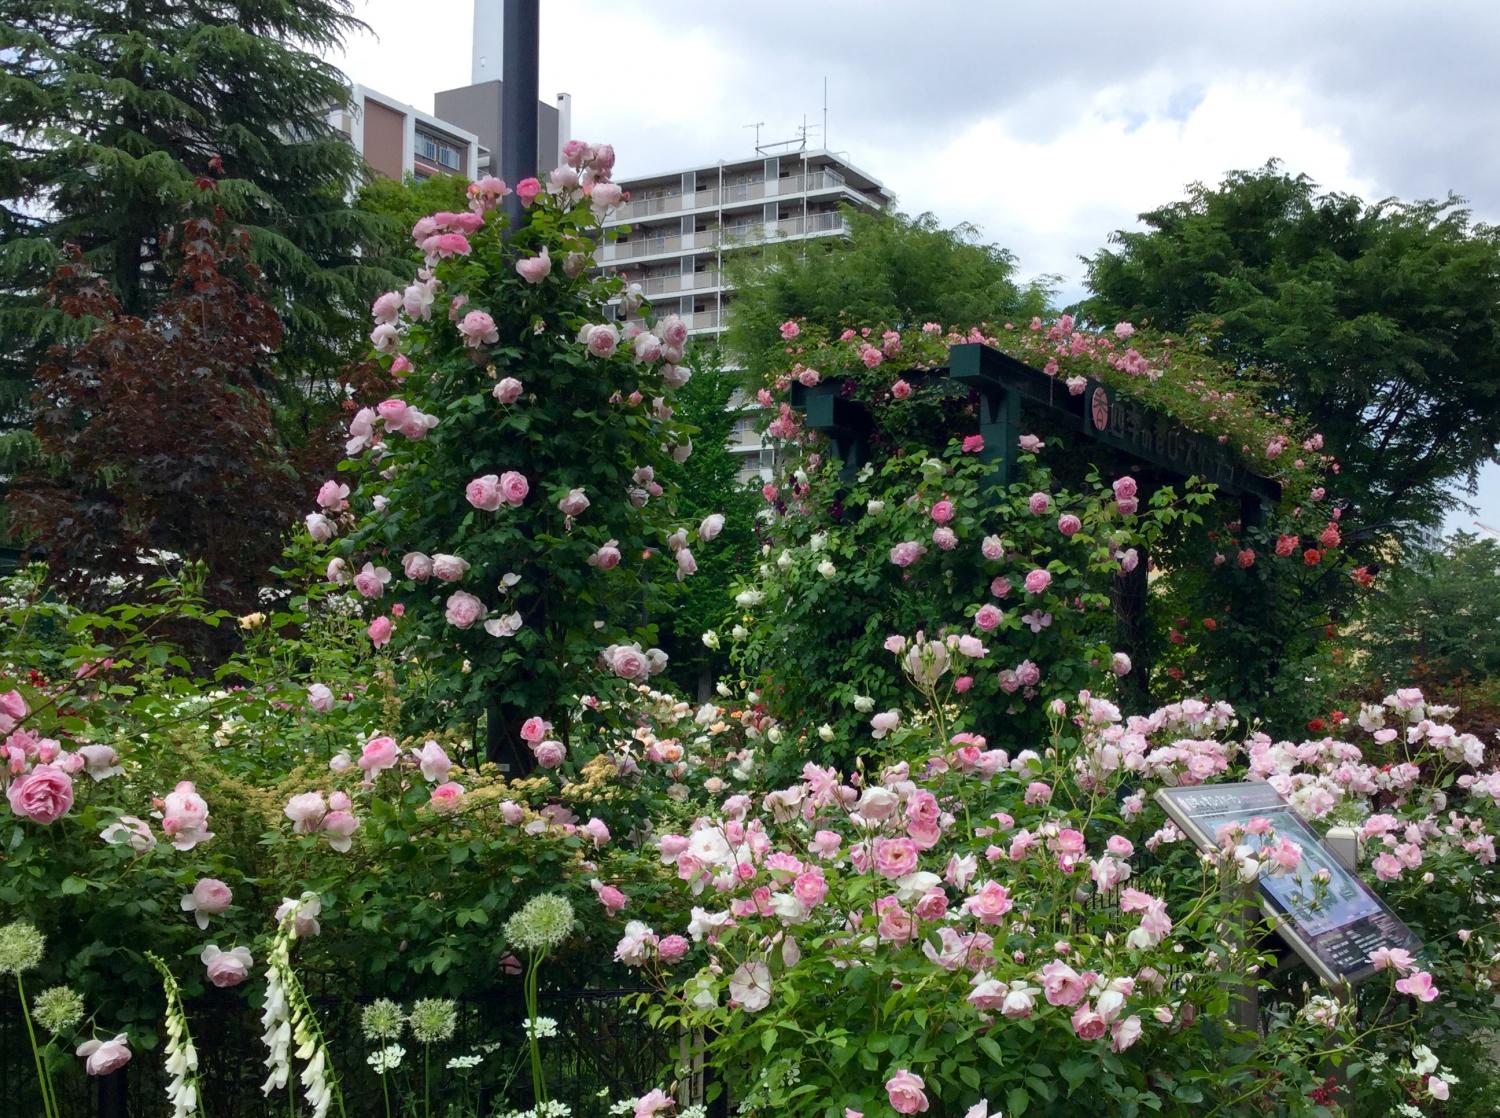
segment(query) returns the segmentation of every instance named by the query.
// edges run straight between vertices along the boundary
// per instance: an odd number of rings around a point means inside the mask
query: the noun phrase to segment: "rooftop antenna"
[[[760,129],[764,126],[765,122],[755,122],[741,127],[755,129],[755,146],[758,152],[760,145]]]
[[[828,79],[826,74],[823,79],[823,115],[822,138],[824,149],[829,149],[829,145],[827,125],[828,111]]]

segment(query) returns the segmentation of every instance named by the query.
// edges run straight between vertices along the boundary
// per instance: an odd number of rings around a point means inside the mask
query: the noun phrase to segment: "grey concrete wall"
[[[492,81],[438,92],[435,96],[435,116],[477,134],[480,144],[490,150],[493,174],[497,170],[500,144],[500,123],[504,93],[502,81]],[[543,176],[557,164],[559,143],[559,114],[556,106],[539,101],[537,106],[538,120],[538,175]]]

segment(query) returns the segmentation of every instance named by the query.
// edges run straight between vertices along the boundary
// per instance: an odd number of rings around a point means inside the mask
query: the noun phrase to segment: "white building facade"
[[[806,241],[845,235],[848,225],[839,208],[844,205],[871,211],[884,209],[893,201],[883,184],[839,155],[823,150],[802,150],[618,180],[629,193],[629,202],[617,208],[604,227],[621,231],[616,241],[601,245],[596,256],[602,270],[640,285],[657,317],[677,313],[687,322],[691,334],[704,341],[718,336],[724,329],[725,312],[735,293],[722,274],[725,252],[758,244]],[[771,450],[763,447],[754,421],[748,416],[738,420],[730,447],[741,460],[740,478],[749,481],[769,474]]]

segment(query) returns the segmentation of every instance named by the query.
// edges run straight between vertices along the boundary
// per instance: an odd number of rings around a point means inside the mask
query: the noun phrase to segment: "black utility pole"
[[[504,0],[502,54],[503,100],[501,110],[499,177],[513,190],[519,181],[537,175],[538,115],[539,0]],[[512,231],[525,225],[526,212],[513,192],[502,203]]]

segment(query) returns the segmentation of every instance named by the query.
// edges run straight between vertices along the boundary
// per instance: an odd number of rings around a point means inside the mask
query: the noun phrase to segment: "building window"
[[[462,156],[458,148],[429,134],[419,131],[415,134],[415,147],[416,155],[450,170],[458,170],[462,165]]]

